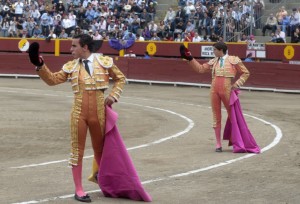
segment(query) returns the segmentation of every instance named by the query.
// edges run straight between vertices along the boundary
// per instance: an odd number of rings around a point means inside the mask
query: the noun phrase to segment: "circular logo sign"
[[[19,41],[18,46],[19,50],[25,52],[23,51],[27,51],[29,47],[29,41],[28,43],[27,39],[23,39]]]
[[[150,55],[154,55],[155,54],[157,50],[156,49],[156,45],[153,43],[148,43],[147,47],[146,48],[146,49],[149,54]]]
[[[292,46],[286,46],[284,50],[284,56],[287,57],[285,58],[289,60],[293,58],[294,56],[294,52],[295,54],[294,49]]]

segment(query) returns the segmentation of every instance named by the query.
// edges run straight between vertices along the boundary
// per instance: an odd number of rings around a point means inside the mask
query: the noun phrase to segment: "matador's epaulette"
[[[239,57],[235,56],[228,56],[228,61],[232,64],[237,64],[242,61],[241,60]]]
[[[113,58],[108,56],[105,56],[98,54],[97,53],[96,58],[102,67],[107,68],[107,69],[112,67],[113,65]]]
[[[68,73],[72,73],[79,62],[79,59],[75,59],[71,61],[70,61],[63,65],[63,68],[62,68],[64,72]]]
[[[219,59],[216,57],[214,58],[210,60],[209,60],[208,64],[211,65],[215,64],[215,62]]]

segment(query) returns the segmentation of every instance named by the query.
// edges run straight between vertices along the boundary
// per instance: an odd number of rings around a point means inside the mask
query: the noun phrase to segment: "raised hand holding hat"
[[[193,60],[193,58],[191,54],[190,50],[187,49],[184,45],[180,45],[180,50],[181,58],[185,59],[189,61]]]
[[[45,63],[44,62],[42,58],[39,54],[39,43],[35,42],[31,43],[33,44],[30,44],[28,52],[29,54],[29,58],[32,64],[36,66],[41,66]]]

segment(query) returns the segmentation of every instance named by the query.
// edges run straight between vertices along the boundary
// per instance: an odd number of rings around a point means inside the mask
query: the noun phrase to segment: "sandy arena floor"
[[[249,203],[262,204],[266,203],[275,204],[279,203],[300,204],[300,104],[300,95],[279,93],[242,91],[240,98],[249,128],[262,149],[262,153],[258,155],[246,154],[233,154],[230,147],[223,142],[224,153],[214,153],[214,134],[211,125],[211,113],[208,88],[161,86],[159,85],[127,84],[121,102],[112,106],[119,114],[118,126],[145,188],[153,198],[153,204],[187,204],[228,203],[232,204]],[[12,203],[80,203],[73,199],[74,191],[71,172],[67,165],[70,146],[69,129],[69,119],[72,100],[71,88],[69,83],[50,88],[38,79],[22,79],[0,78],[0,105],[1,109],[0,126],[1,130],[0,159],[0,177],[1,183],[0,194],[1,204]],[[125,199],[105,198],[94,183],[88,182],[85,178],[89,175],[92,159],[87,157],[84,161],[84,186],[91,196],[94,203],[121,204],[137,202]],[[89,137],[85,157],[93,155]],[[223,112],[224,123],[227,113]],[[137,146],[147,144],[142,149]]]

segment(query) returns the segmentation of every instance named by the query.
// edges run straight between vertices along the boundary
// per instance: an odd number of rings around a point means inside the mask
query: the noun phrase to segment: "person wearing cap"
[[[247,80],[250,74],[248,70],[242,62],[240,58],[235,56],[231,56],[227,54],[227,45],[223,42],[218,42],[213,45],[213,50],[215,57],[208,62],[201,65],[197,60],[193,58],[191,52],[183,45],[180,46],[180,53],[182,58],[186,60],[188,65],[195,71],[199,73],[204,73],[208,72],[212,73],[212,80],[210,92],[212,112],[213,118],[213,127],[215,134],[216,141],[215,150],[217,152],[222,152],[221,133],[221,102],[225,107],[229,117],[230,115],[230,108],[229,101],[232,88],[233,89],[237,89],[243,85]],[[235,79],[236,74],[239,73],[239,78]]]
[[[110,106],[118,101],[123,91],[126,80],[124,75],[114,63],[113,58],[95,53],[101,45],[97,45],[95,41],[93,41],[92,37],[86,34],[76,36],[72,39],[71,52],[74,58],[63,65],[61,71],[53,72],[49,69],[44,60],[39,54],[39,45],[36,41],[29,46],[29,58],[32,64],[36,66],[36,72],[45,83],[51,86],[57,85],[66,82],[70,80],[72,89],[74,94],[74,100],[71,113],[71,152],[69,160],[69,165],[72,169],[73,180],[75,187],[75,191],[74,198],[79,201],[84,202],[91,202],[91,198],[84,190],[82,184],[82,172],[83,158],[87,134],[87,131],[89,131],[91,138],[95,161],[101,160],[103,150],[105,125],[106,120],[105,111],[105,106]],[[107,97],[105,97],[105,92],[109,87],[109,78],[113,78],[114,84]]]

